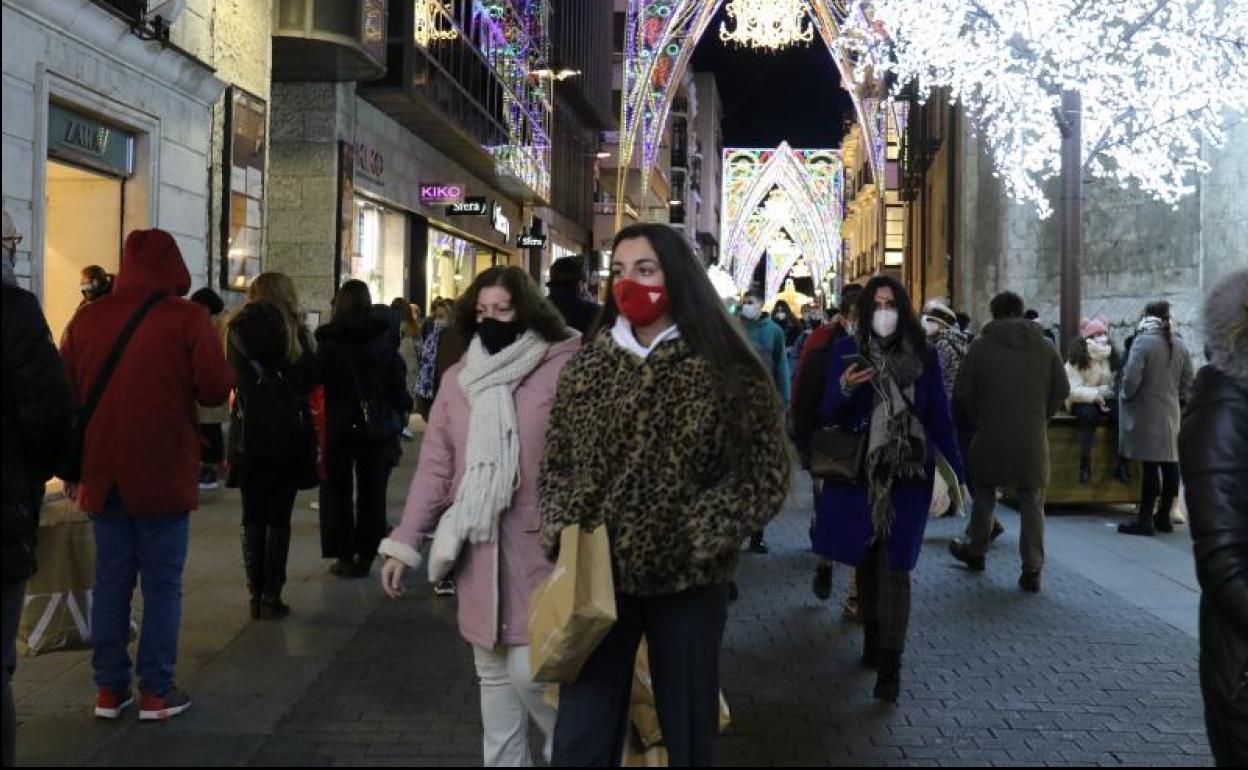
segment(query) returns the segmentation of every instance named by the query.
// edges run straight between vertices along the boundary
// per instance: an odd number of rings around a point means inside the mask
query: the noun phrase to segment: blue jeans
[[[130,687],[132,663],[127,650],[131,615],[131,601],[136,582],[140,575],[144,606],[137,660],[140,688],[164,696],[173,685],[181,614],[182,578],[189,543],[189,512],[133,517],[126,511],[117,491],[112,490],[102,513],[92,517],[96,549],[95,583],[92,616],[94,644],[93,661],[96,686],[125,691]]]

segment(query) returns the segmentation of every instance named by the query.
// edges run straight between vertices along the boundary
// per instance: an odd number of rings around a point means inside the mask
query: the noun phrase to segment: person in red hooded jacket
[[[128,321],[152,298],[155,303],[139,323],[103,391],[84,435],[81,474],[75,495],[79,509],[91,516],[96,548],[93,624],[97,717],[117,718],[134,700],[127,647],[134,582],[141,576],[144,610],[137,660],[141,694],[140,719],[163,720],[181,713],[190,707],[190,698],[173,683],[181,609],[181,585],[189,538],[189,511],[197,507],[200,454],[197,402],[211,407],[225,402],[234,381],[220,339],[205,308],[185,299],[192,280],[174,238],[162,229],[132,231],[127,238],[113,293],[77,312],[62,338],[62,354],[68,378],[80,404],[85,400]]]

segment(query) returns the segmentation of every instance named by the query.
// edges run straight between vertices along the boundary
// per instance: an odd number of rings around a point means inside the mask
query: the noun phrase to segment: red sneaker
[[[97,698],[94,713],[96,717],[107,719],[118,719],[125,709],[134,703],[134,696],[131,690],[120,691],[105,687],[100,687],[97,691]]]
[[[169,719],[182,713],[189,709],[191,705],[191,699],[187,694],[175,685],[164,696],[160,696],[148,690],[142,690],[139,719],[146,721],[161,721]]]

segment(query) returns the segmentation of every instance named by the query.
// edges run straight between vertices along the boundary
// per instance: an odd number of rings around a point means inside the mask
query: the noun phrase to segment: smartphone
[[[861,372],[872,368],[870,360],[858,353],[850,353],[843,357],[848,366],[856,366]]]

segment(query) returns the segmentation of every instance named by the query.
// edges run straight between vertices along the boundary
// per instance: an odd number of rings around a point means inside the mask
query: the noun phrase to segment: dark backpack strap
[[[157,292],[150,296],[134,313],[123,328],[79,413],[78,422],[80,430],[84,432],[112,375],[137,327],[150,310],[167,296],[164,292]]]

